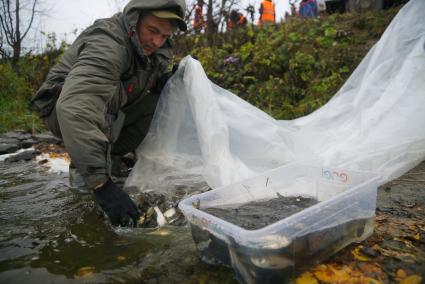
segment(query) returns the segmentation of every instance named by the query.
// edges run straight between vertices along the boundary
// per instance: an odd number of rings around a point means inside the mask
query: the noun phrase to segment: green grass
[[[25,75],[19,75],[13,70],[12,66],[6,63],[0,65],[0,133],[6,132],[12,130],[21,130],[30,131],[43,129],[42,123],[38,117],[29,110],[29,103],[33,90],[30,84],[29,84]]]
[[[10,98],[0,98],[0,134],[12,130],[21,130],[35,132],[39,132],[45,129],[42,122],[36,114],[32,112],[28,109],[28,99],[29,98],[25,97],[18,96],[12,99]]]

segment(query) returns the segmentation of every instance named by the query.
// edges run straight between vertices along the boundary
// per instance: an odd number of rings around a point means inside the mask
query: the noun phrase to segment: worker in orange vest
[[[227,30],[232,30],[232,29],[245,26],[247,24],[247,20],[245,16],[241,13],[236,10],[232,10],[230,14],[229,18],[227,22]]]
[[[204,1],[202,0],[198,0],[195,9],[194,19],[193,22],[193,27],[196,33],[199,33],[204,28],[204,24],[203,9]]]
[[[258,25],[269,24],[275,24],[275,7],[272,1],[270,0],[263,0],[260,7],[259,12],[260,10],[260,16],[259,20]]]

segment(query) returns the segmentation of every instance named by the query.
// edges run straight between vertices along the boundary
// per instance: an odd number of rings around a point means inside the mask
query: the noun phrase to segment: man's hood
[[[126,26],[128,33],[132,27],[136,26],[141,11],[146,10],[160,10],[173,9],[180,17],[184,19],[186,9],[186,5],[185,0],[131,0],[125,7],[123,11],[124,17],[124,22]]]
[[[184,19],[186,9],[186,5],[185,0],[131,0],[124,8],[122,15],[123,20],[127,34],[131,35],[131,40],[137,51],[142,59],[146,60],[147,57],[143,54],[143,50],[139,42],[138,36],[136,32],[136,27],[141,11],[152,10],[158,10],[173,9],[180,17]],[[156,51],[156,55],[159,55],[169,60],[172,56],[171,49],[170,51],[171,43],[168,39],[165,44],[161,48]]]

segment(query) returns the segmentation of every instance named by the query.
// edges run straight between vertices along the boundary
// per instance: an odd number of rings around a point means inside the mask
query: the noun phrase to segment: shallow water
[[[70,188],[67,174],[48,173],[33,162],[22,162],[7,164],[0,162],[0,283],[88,283],[235,283],[232,269],[208,265],[202,262],[199,258],[188,227],[164,227],[158,230],[152,229],[114,229],[105,221],[89,194]]]

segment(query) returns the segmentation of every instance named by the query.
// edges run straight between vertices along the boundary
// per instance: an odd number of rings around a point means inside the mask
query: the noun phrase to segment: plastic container
[[[222,264],[233,268],[239,283],[282,283],[290,281],[297,274],[305,268],[326,258],[351,243],[361,241],[372,234],[379,177],[373,173],[326,168],[296,164],[288,164],[250,179],[190,197],[181,201],[179,206],[190,224],[194,241],[203,260],[212,264]],[[207,213],[202,210],[211,207],[237,207],[247,202],[277,198],[278,193],[283,196],[305,196],[317,198],[319,203],[281,220],[257,230],[247,230]]]

